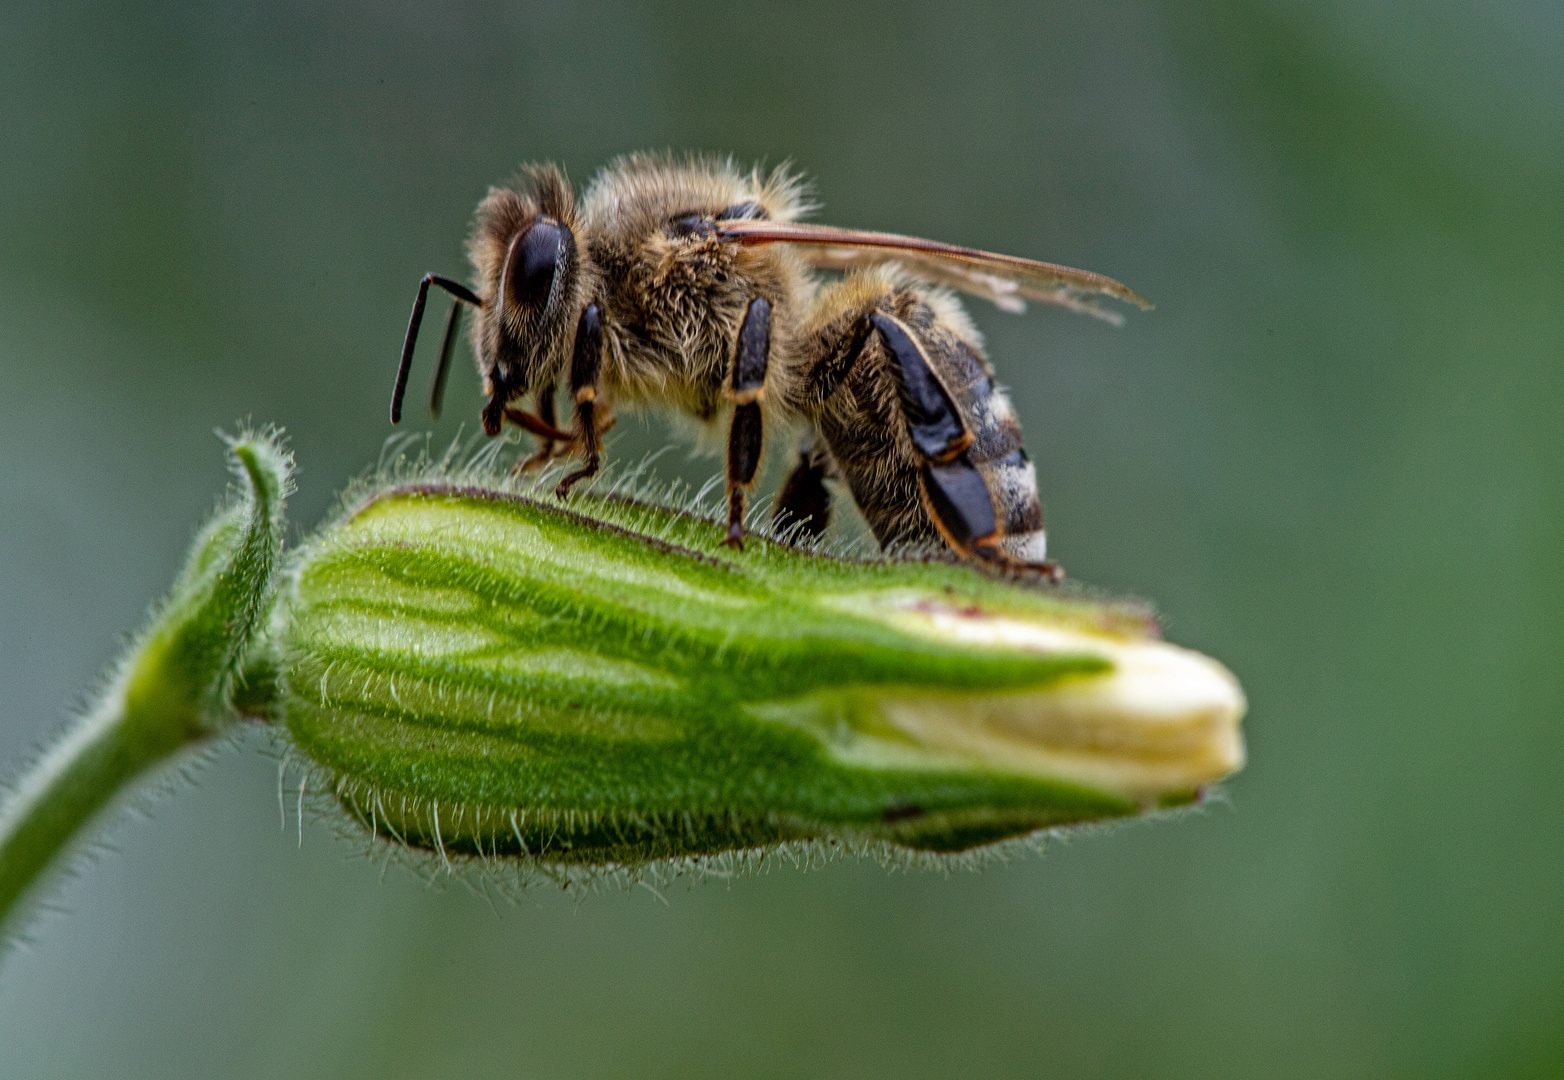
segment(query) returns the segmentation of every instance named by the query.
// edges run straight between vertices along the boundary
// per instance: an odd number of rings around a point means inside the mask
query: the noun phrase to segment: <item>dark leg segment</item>
[[[785,481],[778,496],[773,515],[773,522],[784,529],[796,527],[798,536],[805,540],[813,540],[822,536],[829,522],[831,495],[824,483],[826,472],[824,464],[817,461],[811,449],[807,445],[800,451],[800,459]]]
[[[462,315],[463,306],[459,301],[452,304],[443,336],[437,367],[431,386],[429,409],[432,416],[438,418],[441,413],[443,402],[443,395]]]
[[[573,350],[570,384],[582,452],[585,460],[582,468],[565,476],[555,488],[556,497],[565,498],[575,484],[594,475],[600,469],[600,445],[596,414],[596,401],[604,344],[599,306],[595,302],[587,306],[580,319]]]
[[[992,548],[998,538],[998,528],[987,483],[963,453],[952,462],[926,462],[920,470],[920,481],[931,518],[952,549],[963,555],[977,554],[979,548]]]
[[[391,419],[393,424],[400,422],[403,401],[416,342],[427,301],[429,285],[436,285],[448,292],[458,301],[481,307],[481,300],[469,290],[457,282],[439,275],[427,274],[421,280],[410,319],[394,387],[391,409]],[[448,323],[448,336],[452,328]],[[442,355],[446,350],[446,346],[442,346]]]
[[[742,547],[745,491],[753,484],[759,461],[763,438],[763,426],[761,408],[757,401],[735,407],[731,428],[727,462],[727,474],[729,501],[728,529],[725,545]]]
[[[763,422],[760,402],[769,361],[771,304],[766,299],[758,297],[751,301],[739,331],[733,363],[731,387],[736,404],[730,432],[727,462],[727,481],[729,498],[727,546],[742,547],[745,491],[753,484],[763,446]]]
[[[766,376],[769,360],[771,304],[763,298],[755,298],[750,304],[740,328],[734,359],[732,377],[732,392],[741,404],[758,399]]]
[[[929,365],[927,358],[908,328],[897,319],[876,311],[869,318],[889,349],[901,373],[899,384],[910,437],[921,454],[934,461],[951,461],[972,445],[973,437],[966,429],[947,390]]]
[[[824,403],[836,392],[855,366],[873,329],[868,316],[864,315],[855,320],[836,351],[815,369],[811,377],[808,393],[816,403]]]

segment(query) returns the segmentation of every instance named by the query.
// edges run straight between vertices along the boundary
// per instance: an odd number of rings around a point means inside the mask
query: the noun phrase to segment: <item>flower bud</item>
[[[450,855],[525,855],[549,864],[632,864],[808,840],[953,853],[1043,829],[1185,803],[1241,766],[1243,697],[1233,677],[1213,660],[1163,642],[1145,612],[1081,599],[946,561],[847,561],[752,537],[739,553],[718,546],[722,532],[694,515],[623,499],[579,495],[568,509],[521,495],[437,481],[384,489],[364,499],[299,551],[274,635],[285,659],[281,712],[297,752],[328,772],[340,802],[373,833]]]

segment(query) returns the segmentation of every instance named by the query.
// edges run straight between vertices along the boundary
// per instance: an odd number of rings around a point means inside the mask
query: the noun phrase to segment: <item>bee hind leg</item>
[[[731,390],[735,403],[727,456],[728,527],[724,545],[742,549],[746,491],[754,484],[763,445],[763,423],[761,400],[769,362],[771,305],[765,298],[757,297],[750,302],[739,331],[732,369]]]
[[[1002,541],[986,550],[975,553],[980,559],[1009,573],[1039,575],[1053,583],[1061,582],[1065,576],[1064,570],[1053,560],[1046,558],[1046,537],[1040,527],[1018,529],[1013,517],[1005,528]]]
[[[1057,584],[1063,581],[1066,575],[1064,569],[1054,560],[1031,561],[1015,558],[992,544],[974,546],[971,553],[973,557],[990,566],[1014,574],[1037,574],[1053,584]]]

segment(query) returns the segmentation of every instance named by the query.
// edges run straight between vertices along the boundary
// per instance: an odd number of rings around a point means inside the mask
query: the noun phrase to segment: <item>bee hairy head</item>
[[[513,187],[493,188],[480,206],[468,249],[477,277],[477,291],[483,305],[472,332],[480,373],[503,401],[535,387],[547,386],[568,363],[575,322],[584,303],[585,282],[591,277],[572,190],[562,171],[549,165],[527,168]]]

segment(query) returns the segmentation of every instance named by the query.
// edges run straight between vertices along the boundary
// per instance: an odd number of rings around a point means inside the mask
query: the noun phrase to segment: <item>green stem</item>
[[[172,591],[134,643],[95,705],[15,784],[0,809],[0,926],[4,923],[87,823],[138,779],[221,730],[235,716],[231,703],[236,673],[251,638],[269,612],[283,529],[282,509],[292,463],[273,432],[229,439],[231,462],[240,481],[238,496],[203,529]]]
[[[11,794],[0,816],[0,921],[8,915],[14,905],[89,819],[134,779],[200,738],[155,708],[135,708],[128,702],[122,675],[108,695],[32,768]]]

